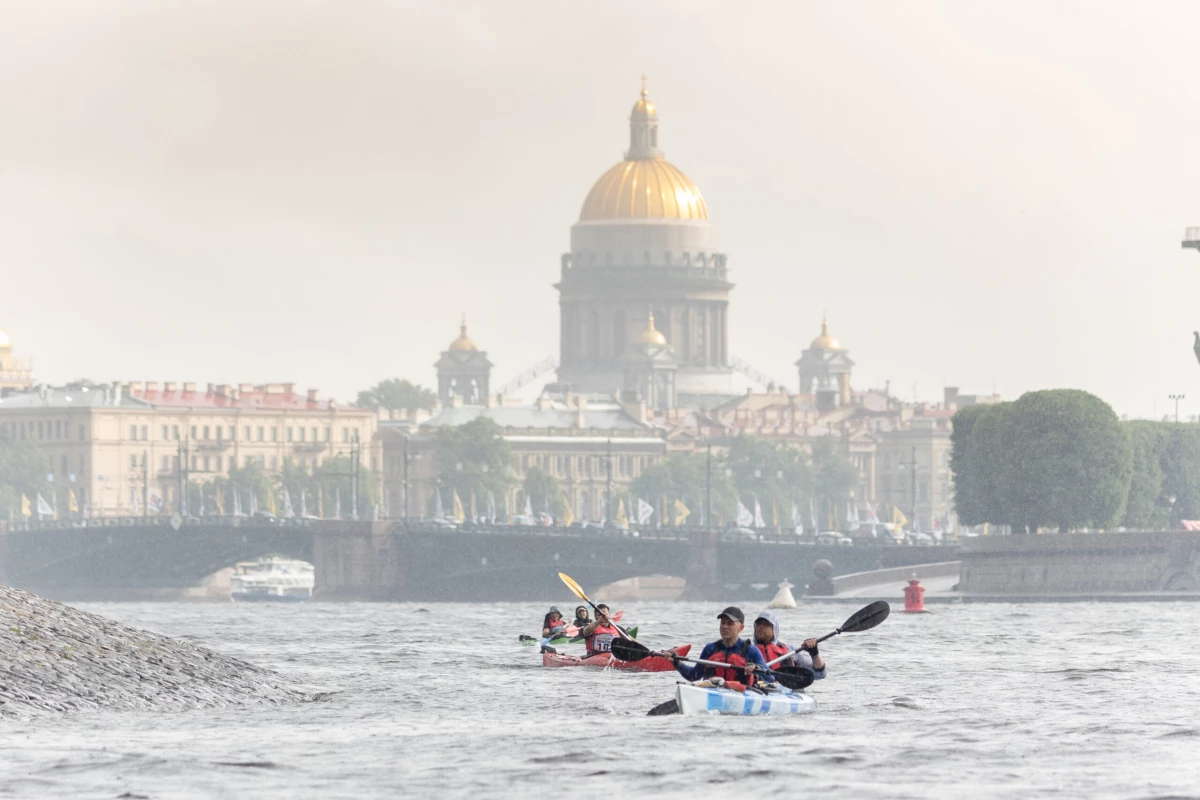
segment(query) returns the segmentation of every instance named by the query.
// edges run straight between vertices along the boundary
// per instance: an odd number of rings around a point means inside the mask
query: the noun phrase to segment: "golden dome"
[[[467,328],[464,314],[460,330],[460,336],[449,344],[449,350],[456,351],[477,351],[479,347],[467,336]]]
[[[643,83],[640,98],[635,104],[631,112],[631,119],[657,119],[656,107],[648,98],[648,93],[645,87],[645,76],[643,76]]]
[[[821,335],[814,339],[810,345],[810,349],[819,350],[838,350],[842,349],[840,345],[836,339],[830,335],[827,317],[823,317],[822,330]]]
[[[6,349],[11,347],[11,343],[9,338],[7,334],[0,328],[0,349]]]
[[[641,344],[654,345],[666,345],[667,341],[664,335],[655,328],[654,320],[654,316],[651,311],[648,315],[648,324],[646,329],[639,335],[639,341]]]
[[[580,221],[611,219],[674,219],[707,220],[707,208],[699,188],[675,166],[660,158],[653,160],[628,160],[617,164],[602,175],[589,192],[581,210]]]

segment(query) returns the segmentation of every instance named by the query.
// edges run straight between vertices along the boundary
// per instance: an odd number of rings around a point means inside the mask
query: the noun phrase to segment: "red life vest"
[[[732,652],[720,650],[711,655],[708,660],[728,663],[731,667],[721,667],[705,666],[705,677],[720,677],[727,681],[743,681],[747,679],[747,672],[743,669],[749,662],[746,656],[752,643],[748,638],[739,641]]]
[[[762,654],[765,662],[769,663],[779,657],[791,653],[790,648],[775,642],[766,645],[760,644],[755,644]],[[793,659],[787,659],[780,664],[790,664]]]
[[[611,625],[607,626],[599,625],[595,629],[592,635],[586,638],[585,643],[586,650],[589,655],[594,653],[607,652],[611,651],[611,642],[619,635],[619,631]]]

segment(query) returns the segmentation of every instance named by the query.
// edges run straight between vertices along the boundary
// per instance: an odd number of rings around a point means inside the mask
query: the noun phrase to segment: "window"
[[[167,425],[161,425],[161,439],[166,440],[169,438],[168,432],[169,433]]]
[[[251,431],[251,427],[247,425],[244,429],[244,441],[252,441]],[[261,440],[261,433],[260,438]]]
[[[190,431],[190,435],[193,440],[198,439],[197,426],[192,425]]]
[[[228,438],[232,441],[236,439],[235,432],[235,426],[228,426]]]
[[[56,439],[62,438],[61,429],[61,421],[55,421],[55,433],[54,435]]]
[[[178,455],[171,457],[171,462],[173,470],[174,471],[178,472],[180,468],[179,457]]]
[[[169,469],[169,461],[170,457],[166,455],[161,456],[161,470],[165,472]]]
[[[137,455],[130,455],[130,469],[134,470],[138,467]]]
[[[228,460],[228,466],[229,470],[234,470],[236,467],[236,456],[230,456]]]
[[[217,442],[221,442],[223,438],[223,426],[219,425],[215,427],[215,434]]]
[[[211,462],[209,456],[203,456],[203,471],[210,471]]]
[[[264,426],[257,426],[257,440],[260,442],[264,441]]]
[[[343,426],[342,433],[342,442],[344,443],[349,441],[349,429]]]
[[[306,435],[306,431],[304,427],[300,427],[298,430],[298,438],[300,442],[304,442]]]
[[[144,441],[148,440],[148,425],[142,425],[140,432],[140,438]]]
[[[331,428],[327,426],[324,430],[324,442],[331,442]]]
[[[198,470],[199,460],[198,456],[193,455],[191,459],[191,470],[195,471]]]
[[[272,427],[270,437],[272,442],[278,441],[278,430],[276,427]]]
[[[244,464],[247,469],[252,465],[253,461],[253,456],[245,456],[244,460]]]
[[[262,454],[257,457],[258,466],[263,467],[265,463],[265,458]]]
[[[172,438],[177,441],[180,439],[179,428],[178,426],[172,426]]]
[[[67,456],[63,455],[60,460],[61,467],[60,472],[63,476],[67,475],[69,471]]]
[[[129,439],[137,441],[137,428],[135,425],[131,425],[129,431]]]
[[[86,441],[86,427],[81,423],[78,427],[78,433],[79,441]]]
[[[313,443],[318,441],[318,428],[314,426],[311,430],[312,438]]]
[[[270,469],[274,472],[277,468],[278,461],[276,456],[271,456],[270,463]]]
[[[293,428],[288,427],[286,431],[286,441],[291,442],[293,441]]]

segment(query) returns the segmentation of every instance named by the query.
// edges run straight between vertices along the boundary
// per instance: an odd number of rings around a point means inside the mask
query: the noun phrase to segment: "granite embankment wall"
[[[1196,592],[1200,587],[1200,532],[1152,532],[1046,534],[979,537],[962,541],[959,553],[962,562],[960,588],[962,594],[989,595],[1111,594],[1146,592]]]
[[[24,591],[0,585],[0,719],[43,714],[105,709],[179,709],[296,702],[311,696],[286,683],[280,675],[207,649],[134,628]]]

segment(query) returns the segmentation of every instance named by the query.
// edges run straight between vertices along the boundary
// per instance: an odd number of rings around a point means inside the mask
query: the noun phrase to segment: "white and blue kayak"
[[[816,711],[816,700],[809,695],[777,686],[764,693],[751,690],[737,691],[717,685],[710,681],[702,681],[694,683],[677,683],[676,700],[679,714],[764,715],[808,714]]]

